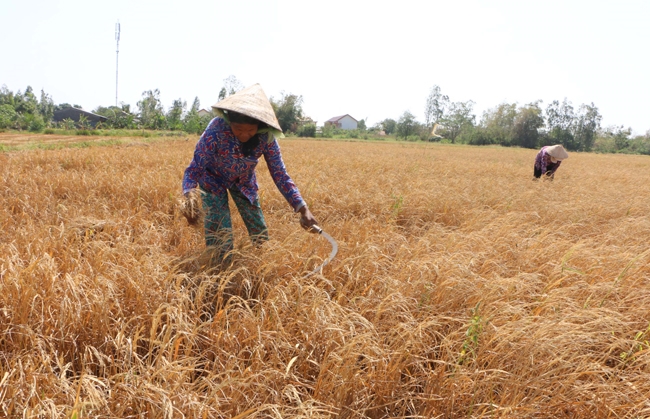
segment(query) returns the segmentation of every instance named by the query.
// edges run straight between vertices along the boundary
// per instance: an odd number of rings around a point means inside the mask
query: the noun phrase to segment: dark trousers
[[[534,177],[536,178],[540,178],[542,175],[542,170],[536,166],[534,166]],[[553,177],[554,173],[553,168],[551,167],[547,167],[547,171],[546,171],[545,175],[549,177]]]
[[[216,248],[222,257],[233,249],[233,240],[231,216],[228,203],[228,192],[224,196],[220,196],[205,192],[202,199],[205,216],[204,221],[206,246]],[[257,198],[252,204],[236,187],[228,190],[245,224],[249,234],[254,244],[259,244],[268,240],[268,232],[260,204]]]

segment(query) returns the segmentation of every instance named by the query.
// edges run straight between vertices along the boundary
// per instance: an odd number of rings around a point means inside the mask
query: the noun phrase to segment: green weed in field
[[[632,347],[629,351],[625,351],[620,354],[621,360],[625,362],[634,359],[637,354],[644,351],[650,350],[650,322],[648,326],[644,331],[639,331],[635,336],[634,341]]]
[[[391,207],[392,215],[393,218],[397,218],[401,209],[403,205],[404,197],[401,195],[397,196],[393,195],[392,197],[394,201]]]
[[[471,357],[472,359],[476,357],[476,352],[479,343],[479,339],[484,327],[484,320],[479,312],[480,306],[480,301],[472,310],[471,316],[468,328],[465,334],[466,337],[463,343],[459,358],[457,363],[462,364]]]

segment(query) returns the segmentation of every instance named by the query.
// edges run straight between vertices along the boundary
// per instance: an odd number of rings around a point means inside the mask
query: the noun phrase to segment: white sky
[[[160,88],[163,105],[168,109],[174,99],[182,98],[190,105],[197,95],[204,109],[215,103],[225,78],[234,74],[245,86],[260,82],[268,96],[279,97],[282,91],[303,96],[305,113],[322,124],[326,119],[347,113],[358,119],[366,118],[369,126],[385,118],[398,119],[407,109],[423,122],[426,99],[432,86],[437,84],[452,101],[474,100],[478,120],[484,110],[505,102],[524,104],[541,98],[543,109],[553,100],[569,99],[576,108],[583,103],[595,103],[603,117],[602,125],[624,125],[640,135],[650,129],[650,0],[402,0],[398,1],[284,0],[0,0],[0,82],[15,92],[31,85],[38,94],[42,88],[58,103],[76,103],[88,109],[115,104],[115,22],[121,21],[118,100],[135,107],[144,90]]]

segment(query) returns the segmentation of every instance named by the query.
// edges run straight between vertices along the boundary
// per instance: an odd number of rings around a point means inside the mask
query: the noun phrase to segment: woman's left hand
[[[300,220],[300,224],[305,230],[309,230],[312,226],[317,225],[318,223],[313,215],[309,210],[305,204],[304,206],[299,209],[299,211],[301,215]]]

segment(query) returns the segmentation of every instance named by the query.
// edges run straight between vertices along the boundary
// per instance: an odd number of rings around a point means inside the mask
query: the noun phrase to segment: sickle
[[[318,234],[326,238],[330,243],[332,248],[331,252],[329,256],[322,264],[315,268],[312,272],[308,273],[305,277],[306,278],[312,275],[320,272],[324,266],[328,264],[336,255],[338,250],[338,246],[336,241],[327,233],[321,228],[317,225],[313,225],[307,230],[313,233]]]

